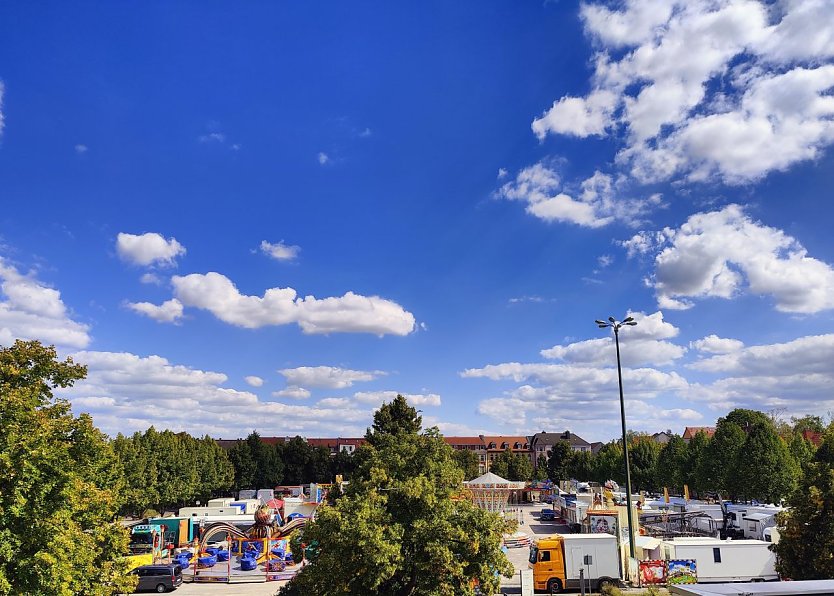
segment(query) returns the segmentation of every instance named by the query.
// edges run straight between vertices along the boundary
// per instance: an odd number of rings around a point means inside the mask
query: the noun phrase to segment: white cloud
[[[497,196],[510,200],[517,200],[526,203],[526,211],[537,218],[550,222],[566,222],[592,228],[602,227],[618,220],[635,226],[645,213],[661,203],[660,195],[653,195],[646,199],[635,200],[621,196],[616,181],[610,176],[598,171],[581,183],[574,199],[562,186],[560,177],[553,164],[539,162],[520,171],[515,180],[506,183],[497,191]]]
[[[0,257],[0,288],[5,299],[0,302],[0,345],[11,345],[15,339],[37,339],[44,343],[73,348],[84,348],[90,343],[89,326],[72,320],[58,290],[48,287],[32,274],[24,275],[6,260]]]
[[[76,144],[74,148],[75,152],[79,154],[83,154],[87,152],[88,151],[88,147],[86,145],[82,144]]]
[[[183,306],[181,302],[175,298],[164,302],[159,305],[147,302],[139,302],[137,303],[127,302],[126,306],[133,311],[153,319],[158,322],[177,323],[183,316]]]
[[[244,377],[245,382],[249,385],[253,387],[259,387],[263,386],[264,380],[260,377],[252,375]]]
[[[317,158],[320,165],[325,165],[331,161],[330,157],[325,153],[323,152],[319,152]]]
[[[301,249],[299,246],[284,244],[283,240],[276,243],[270,243],[265,240],[260,243],[260,250],[266,255],[276,260],[283,261],[292,261],[296,259]]]
[[[186,249],[173,237],[166,240],[163,236],[157,233],[146,233],[139,235],[124,233],[118,233],[116,246],[120,259],[133,264],[143,266],[157,265],[162,266],[174,266],[176,258],[186,253]]]
[[[625,327],[620,331],[620,342],[623,346],[622,361],[625,366],[650,365],[658,366],[669,365],[683,356],[686,350],[682,346],[666,341],[678,334],[678,329],[664,320],[661,311],[650,315],[639,313],[628,313],[639,324]],[[564,345],[559,345],[540,351],[545,358],[562,360],[568,363],[597,366],[609,366],[617,361],[613,337],[609,337],[587,340]]]
[[[154,273],[149,272],[143,274],[140,278],[140,282],[144,284],[160,285],[162,284],[162,280],[159,276]]]
[[[272,397],[284,397],[292,399],[301,400],[309,398],[311,396],[311,392],[307,389],[294,385],[290,385],[281,390],[272,393]]]
[[[834,399],[830,394],[830,388],[834,382],[834,334],[807,336],[782,343],[746,347],[729,353],[712,356],[689,364],[690,369],[720,376],[717,380],[707,384],[692,385],[688,392],[688,398],[706,401],[713,408],[720,411],[736,407],[745,407],[766,410],[785,407],[791,415],[818,414],[834,410]]]
[[[690,342],[690,346],[698,351],[713,354],[725,354],[741,350],[745,345],[739,340],[727,338],[722,338],[712,334],[696,341]]]
[[[3,82],[4,81],[0,81],[0,136],[1,138],[3,133],[5,121],[3,110],[3,102],[5,90],[5,86]]]
[[[384,402],[391,402],[399,395],[403,396],[411,406],[441,406],[441,397],[436,394],[412,394],[389,390],[380,391],[358,392],[354,394],[354,399],[362,403],[380,405]]]
[[[509,173],[508,170],[502,167],[503,168],[499,168],[497,175],[497,179],[500,180],[507,177]]]
[[[730,298],[746,290],[753,294],[773,296],[778,311],[800,313],[812,313],[834,308],[834,271],[830,265],[809,256],[800,243],[780,230],[766,226],[750,219],[739,205],[730,205],[718,211],[692,215],[679,229],[665,229],[662,234],[666,244],[656,247],[654,278],[650,283],[655,289],[661,308],[689,308],[694,305],[690,298],[718,297]]]
[[[603,90],[596,90],[584,98],[566,96],[554,102],[553,106],[539,118],[533,121],[531,128],[541,141],[549,133],[562,134],[583,137],[595,135],[603,135],[611,123],[611,116],[617,104],[617,95],[609,91]]]
[[[366,382],[374,380],[386,374],[382,371],[363,371],[327,366],[317,366],[315,367],[302,367],[282,369],[277,371],[284,376],[290,385],[336,389],[348,388],[357,382]]]
[[[321,407],[334,408],[341,408],[350,407],[352,404],[351,400],[347,398],[326,398],[318,401],[317,405]]]
[[[218,132],[210,132],[199,137],[199,141],[203,143],[217,143],[221,144],[225,142],[226,138],[225,134]]]
[[[395,302],[375,296],[367,297],[348,292],[343,296],[318,299],[312,296],[300,298],[293,288],[268,288],[262,297],[243,295],[227,277],[215,272],[172,277],[175,295],[184,305],[207,310],[224,322],[247,328],[297,323],[305,333],[365,332],[382,336],[386,334],[406,335],[413,331],[415,324],[414,316]]]
[[[373,132],[370,128],[366,127],[359,134],[360,137],[365,138],[372,136]]]
[[[260,401],[253,393],[222,387],[227,380],[226,374],[176,365],[159,356],[144,357],[128,353],[96,352],[80,352],[73,355],[75,361],[88,366],[88,377],[71,388],[57,393],[70,399],[77,411],[90,411],[96,423],[108,433],[142,431],[153,425],[158,429],[185,431],[198,436],[208,434],[214,437],[233,438],[245,436],[254,429],[263,435],[278,436],[304,435],[309,436],[355,436],[363,432],[372,415],[368,410],[355,407],[338,407],[293,405],[272,401]]]
[[[752,0],[625,0],[612,9],[599,2],[585,2],[580,10],[586,33],[596,45],[590,91],[585,97],[563,96],[544,115],[533,121],[532,128],[540,139],[549,134],[614,136],[623,144],[616,161],[621,170],[643,182],[661,181],[678,176],[699,180],[719,177],[730,183],[744,183],[815,157],[834,141],[834,100],[830,92],[834,84],[834,66],[827,64],[834,55],[834,4],[825,0],[784,0],[773,4]]]

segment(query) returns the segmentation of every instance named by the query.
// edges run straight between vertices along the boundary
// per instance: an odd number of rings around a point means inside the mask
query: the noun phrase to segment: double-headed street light
[[[626,326],[633,326],[637,324],[633,317],[629,316],[621,321],[617,321],[613,317],[609,317],[608,321],[598,320],[595,321],[600,328],[612,328],[615,335],[619,389],[621,415],[623,448],[626,478],[627,516],[629,527],[629,537],[630,555],[633,560],[635,557],[634,534],[634,526],[632,516],[631,487],[629,459],[627,438],[622,379],[618,334],[621,327]]]

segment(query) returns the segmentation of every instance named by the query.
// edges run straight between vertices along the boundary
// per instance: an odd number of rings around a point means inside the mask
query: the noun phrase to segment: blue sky
[[[6,5],[0,8],[0,80],[2,87],[0,154],[0,344],[36,337],[89,365],[89,379],[66,393],[77,412],[88,411],[108,434],[161,427],[228,438],[256,430],[267,435],[350,436],[364,432],[376,405],[400,391],[446,434],[515,433],[570,429],[594,441],[614,437],[619,424],[613,340],[592,321],[633,312],[639,325],[622,333],[629,426],[650,432],[709,424],[735,406],[774,410],[786,416],[834,411],[834,266],[828,209],[834,180],[834,12],[827,2],[679,2],[632,0],[624,2],[263,3],[240,7],[223,3],[149,2],[141,4]]]

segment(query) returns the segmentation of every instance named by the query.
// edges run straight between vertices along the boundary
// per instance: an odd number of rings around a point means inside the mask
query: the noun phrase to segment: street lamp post
[[[629,527],[629,545],[631,558],[635,559],[634,532],[634,526],[632,517],[631,485],[630,470],[627,437],[622,378],[618,335],[619,331],[622,326],[633,326],[637,324],[633,317],[629,316],[621,321],[616,321],[613,317],[609,317],[608,321],[596,320],[596,324],[601,328],[605,328],[609,327],[613,329],[615,336],[620,403],[622,431],[623,448],[626,478],[627,516]]]

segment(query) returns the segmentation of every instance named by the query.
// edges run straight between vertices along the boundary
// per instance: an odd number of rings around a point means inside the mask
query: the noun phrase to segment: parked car
[[[153,591],[160,593],[175,589],[182,584],[182,570],[179,564],[158,564],[156,565],[144,565],[133,569],[130,573],[138,576],[137,592],[146,590]]]
[[[550,521],[555,520],[556,516],[555,510],[551,508],[543,508],[540,513],[540,521]]]

